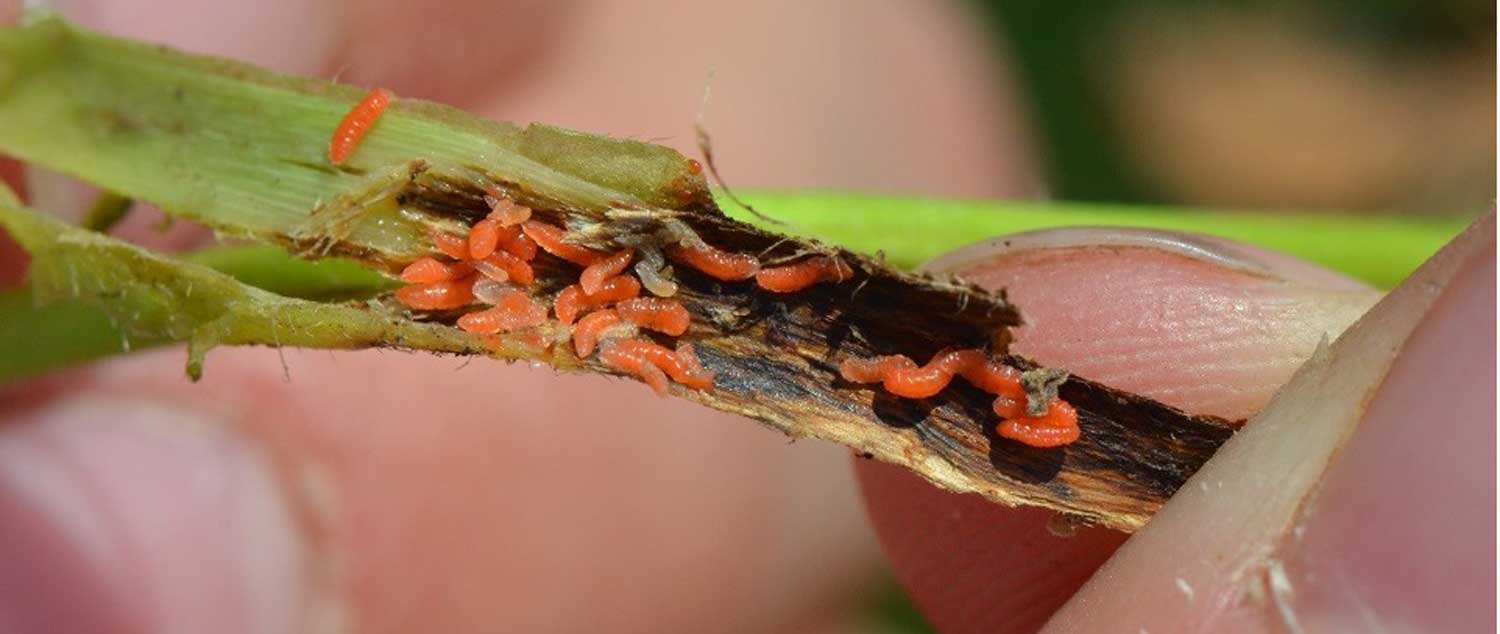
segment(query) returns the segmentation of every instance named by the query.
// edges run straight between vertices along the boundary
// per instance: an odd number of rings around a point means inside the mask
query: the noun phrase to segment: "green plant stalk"
[[[725,205],[725,211],[740,220],[759,223],[780,232],[826,240],[853,250],[869,253],[883,252],[893,265],[910,269],[956,248],[1004,234],[1065,226],[1130,226],[1211,234],[1295,255],[1345,273],[1383,289],[1392,288],[1470,223],[1466,219],[1336,214],[1325,212],[1278,212],[1176,209],[1122,205],[960,200],[828,192],[761,192],[742,195],[746,202],[786,224],[769,226],[734,204]]]
[[[26,26],[0,30],[0,151],[77,177],[128,198],[152,202],[167,212],[236,236],[277,241],[327,237],[329,226],[308,213],[321,208],[338,221],[344,212],[359,216],[339,238],[391,260],[410,259],[426,250],[425,229],[382,198],[419,168],[450,179],[516,185],[512,194],[524,203],[568,210],[598,211],[618,205],[668,208],[708,197],[701,178],[690,175],[685,157],[664,147],[535,125],[526,128],[483,120],[441,105],[413,100],[395,100],[348,163],[336,169],[326,159],[328,140],[343,114],[362,96],[358,89],[323,81],[282,76],[235,62],[186,55],[162,48],[81,31],[56,18],[38,18]]]
[[[201,376],[204,355],[216,345],[265,345],[349,349],[383,346],[462,354],[494,354],[512,359],[539,358],[535,348],[512,345],[504,337],[487,341],[454,328],[396,317],[357,302],[331,303],[287,297],[255,288],[202,264],[164,257],[109,237],[66,224],[0,197],[0,225],[32,255],[26,292],[0,296],[0,309],[15,310],[18,303],[33,301],[44,308],[18,311],[19,321],[6,320],[0,331],[0,342],[27,350],[54,352],[29,358],[9,353],[0,365],[0,377],[22,373],[70,357],[83,359],[104,348],[119,350],[177,340],[189,342],[188,375]],[[286,290],[341,287],[350,292],[371,284],[367,270],[352,276],[341,265],[303,273],[302,283],[291,282]],[[243,251],[221,253],[211,258],[231,267],[250,261],[263,265],[271,261],[259,252]]]
[[[109,356],[174,342],[169,335],[138,329],[128,334],[106,309],[82,297],[56,293],[56,288],[44,294],[48,301],[42,302],[30,286],[0,293],[0,359],[0,383]],[[318,301],[357,300],[371,297],[394,288],[395,282],[343,259],[300,260],[275,247],[250,245],[212,248],[182,257],[184,263],[199,265],[226,275],[242,283],[286,297]]]

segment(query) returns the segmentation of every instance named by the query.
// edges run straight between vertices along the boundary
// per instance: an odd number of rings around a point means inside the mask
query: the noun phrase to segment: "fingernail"
[[[1410,495],[1433,495],[1451,483],[1405,469],[1413,454],[1446,438],[1458,419],[1444,420],[1428,409],[1444,402],[1448,387],[1436,384],[1416,395],[1424,402],[1410,410],[1389,409],[1387,415],[1409,415],[1398,423],[1445,437],[1380,440],[1380,427],[1362,428],[1376,397],[1402,397],[1383,383],[1425,343],[1413,333],[1435,328],[1433,336],[1467,337],[1472,330],[1435,332],[1454,325],[1443,321],[1442,300],[1459,294],[1457,273],[1476,260],[1490,259],[1488,284],[1493,289],[1494,217],[1479,221],[1433,258],[1330,346],[1324,346],[1277,394],[1274,400],[1194,474],[1142,531],[1136,533],[1054,619],[1053,624],[1081,631],[1127,626],[1154,631],[1464,631],[1474,628],[1402,628],[1399,620],[1384,628],[1383,614],[1362,602],[1377,597],[1364,583],[1337,578],[1349,574],[1413,575],[1407,588],[1429,584],[1390,608],[1404,611],[1417,602],[1432,601],[1431,610],[1452,609],[1450,581],[1467,581],[1419,563],[1399,551],[1415,544],[1414,558],[1425,556],[1424,547],[1447,535],[1465,538],[1493,530],[1493,480],[1485,496],[1464,492],[1478,526],[1454,531],[1447,520],[1465,521],[1455,509],[1436,502],[1411,521],[1434,534],[1417,538],[1408,530],[1387,531],[1385,525],[1403,520],[1369,512],[1412,502]],[[1341,475],[1346,500],[1306,506],[1331,472],[1343,457],[1367,431],[1388,454],[1361,451],[1360,463],[1380,461],[1392,472],[1371,483],[1352,482],[1353,477],[1373,477],[1377,464]],[[1371,557],[1356,569],[1307,564],[1299,541],[1317,522],[1328,522],[1319,537],[1322,549],[1305,554],[1341,564],[1355,556]],[[1464,547],[1489,576],[1473,594],[1477,597],[1493,590],[1493,542],[1482,548]],[[1453,442],[1470,442],[1464,434],[1488,434],[1487,448],[1494,447],[1494,413],[1489,409],[1486,431],[1454,432]],[[1352,629],[1318,627],[1325,619],[1354,618]],[[1390,491],[1380,487],[1403,477],[1415,478],[1431,491],[1409,482]],[[1491,478],[1495,454],[1488,453],[1487,471],[1470,477]],[[1359,500],[1358,496],[1391,496],[1391,500]],[[1367,541],[1363,544],[1329,544],[1335,540]],[[1385,444],[1406,440],[1405,451]],[[1494,294],[1481,300],[1493,311]],[[1493,382],[1493,369],[1487,377],[1462,379]],[[1372,569],[1413,563],[1410,568]],[[1480,349],[1486,344],[1468,339],[1468,344]],[[1316,600],[1326,611],[1302,602]],[[1455,390],[1476,387],[1456,382]],[[1332,600],[1322,590],[1340,594]]]
[[[294,520],[266,457],[221,416],[144,400],[84,396],[25,412],[0,427],[0,563],[0,629],[11,631],[291,632],[297,629],[303,593],[303,550]]]
[[[1110,250],[1149,249],[1251,274],[1291,281],[1310,288],[1339,291],[1370,290],[1368,285],[1338,273],[1277,252],[1208,235],[1128,227],[1065,227],[1012,234],[969,245],[935,260],[923,268],[930,270],[982,276],[995,260],[1019,254],[1051,250],[1072,249]]]
[[[324,73],[343,35],[341,30],[343,3],[311,0],[272,0],[257,2],[212,3],[195,0],[167,0],[145,3],[129,0],[57,0],[55,4],[59,13],[82,26],[107,33],[175,47],[197,53],[221,56],[265,66],[280,72],[307,75]]]
[[[1496,461],[1495,286],[1494,244],[1477,256],[1458,274],[1408,341],[1356,430],[1326,474],[1314,498],[1307,503],[1283,555],[1290,611],[1308,631],[1366,631],[1377,623],[1383,631],[1438,632],[1494,630],[1496,495],[1494,471]]]

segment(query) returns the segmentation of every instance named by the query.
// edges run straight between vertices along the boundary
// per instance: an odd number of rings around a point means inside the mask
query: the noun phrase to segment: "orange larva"
[[[454,259],[463,260],[469,258],[469,240],[465,237],[434,230],[429,233],[429,238],[438,251]]]
[[[977,350],[947,350],[937,354],[925,366],[917,366],[914,361],[902,355],[893,355],[868,359],[847,359],[841,365],[841,374],[846,380],[863,383],[881,382],[888,392],[902,397],[919,399],[933,396],[945,388],[956,374],[969,371],[971,367],[986,362],[986,357]]]
[[[694,389],[705,390],[712,388],[715,374],[705,369],[698,358],[691,343],[679,343],[674,355],[680,372],[676,373],[669,372],[676,381],[686,386]]]
[[[331,164],[337,166],[343,164],[382,113],[394,95],[391,91],[383,88],[377,88],[372,90],[343,117],[333,133],[328,150],[328,158]]]
[[[427,284],[415,284],[406,286],[396,291],[396,298],[403,304],[411,308],[421,310],[442,310],[463,307],[473,302],[472,286],[474,282],[473,276]]]
[[[431,257],[423,257],[404,268],[400,276],[403,281],[414,284],[427,284],[460,278],[469,274],[474,269],[468,263],[462,262],[445,263]]]
[[[534,272],[531,266],[520,258],[506,251],[496,250],[484,259],[474,263],[474,267],[487,276],[498,281],[504,281],[508,280],[522,286],[530,286],[534,280]],[[502,279],[500,273],[504,274]]]
[[[690,174],[695,175],[701,174],[703,168],[701,163],[694,159],[688,159],[687,164],[687,169]]]
[[[603,283],[598,292],[587,296],[592,305],[597,306],[613,303],[636,297],[640,294],[641,287],[640,282],[633,277],[624,275],[611,278]]]
[[[639,360],[644,361],[665,372],[674,381],[695,389],[707,389],[712,387],[714,375],[703,368],[697,358],[691,344],[682,344],[676,352],[655,343],[640,339],[621,339],[607,341],[601,349],[601,359],[612,365],[610,358]],[[651,385],[660,394],[665,394],[665,384],[659,390],[656,385]]]
[[[607,340],[601,347],[599,355],[601,361],[607,365],[634,375],[644,381],[658,396],[665,396],[667,391],[667,377],[659,367],[655,364],[636,346],[630,344],[633,343],[653,345],[643,340]]]
[[[888,392],[908,398],[926,398],[936,394],[948,385],[954,375],[961,376],[968,382],[989,393],[1019,398],[1024,397],[1024,390],[1019,382],[1020,371],[992,359],[980,351],[971,349],[952,349],[939,352],[925,366],[917,366],[914,361],[903,355],[890,355],[866,359],[848,358],[840,364],[840,375],[846,380],[858,383],[881,382]]]
[[[1020,371],[991,358],[979,350],[969,349],[951,349],[940,352],[929,361],[928,367],[939,369],[950,376],[956,375],[961,376],[972,385],[991,394],[1006,395],[1019,398],[1024,397],[1024,389],[1020,382]]]
[[[458,326],[466,331],[479,334],[492,334],[536,326],[546,322],[546,311],[523,292],[510,288],[495,306],[485,310],[467,314],[459,318]]]
[[[547,338],[536,332],[529,332],[517,335],[513,338],[538,353],[550,351],[552,344]]]
[[[582,246],[564,242],[566,232],[560,227],[536,220],[529,220],[521,225],[524,232],[528,237],[544,250],[561,259],[586,267],[595,263],[604,256],[597,252]]]
[[[951,381],[953,375],[942,370],[928,365],[888,374],[883,381],[883,387],[889,393],[907,398],[918,399],[928,398],[942,391]]]
[[[1021,371],[993,359],[985,358],[982,362],[974,363],[962,369],[959,373],[967,382],[988,393],[1019,399],[1024,403],[1025,391],[1020,382]]]
[[[640,284],[634,277],[621,275],[606,280],[600,287],[599,292],[591,295],[585,293],[579,285],[570,285],[557,294],[554,304],[554,313],[563,324],[572,324],[581,312],[639,296]]]
[[[999,436],[1018,441],[1033,447],[1046,448],[1067,445],[1077,440],[1081,434],[1076,410],[1068,403],[1056,398],[1049,404],[1047,413],[1037,417],[1027,417],[1007,418],[997,425],[996,431]]]
[[[635,249],[627,248],[605,257],[586,267],[580,277],[579,284],[586,294],[592,295],[598,293],[603,283],[608,279],[619,275],[629,264],[635,253]]]
[[[857,383],[881,383],[889,393],[908,398],[926,398],[936,394],[946,387],[954,376],[961,376],[972,385],[997,396],[992,409],[1003,419],[997,428],[997,434],[1037,447],[1054,447],[1071,443],[1079,437],[1076,410],[1063,400],[1053,399],[1045,416],[1031,417],[1025,415],[1026,395],[1020,380],[1021,372],[989,357],[980,351],[971,349],[940,351],[923,367],[903,355],[892,355],[863,359],[853,358],[844,360],[840,365],[840,375],[846,380]]]
[[[732,253],[711,247],[705,248],[697,248],[680,245],[671,249],[671,254],[674,258],[703,273],[721,281],[735,281],[748,279],[755,276],[761,269],[759,262],[755,257],[746,254]]]
[[[491,208],[488,218],[496,220],[503,227],[515,226],[529,220],[533,211],[527,207],[518,205],[503,195],[498,188],[492,187],[487,188],[487,193],[484,199]]]
[[[476,260],[484,260],[498,248],[501,228],[498,221],[487,218],[473,224],[468,237],[468,258]]]
[[[758,285],[765,290],[781,293],[795,292],[825,281],[841,282],[852,277],[853,270],[839,258],[827,256],[815,256],[800,262],[784,266],[762,269],[755,275]]]
[[[619,314],[613,310],[605,309],[588,314],[579,320],[573,332],[572,338],[578,358],[586,358],[592,353],[596,343],[603,332],[621,321]]]
[[[525,261],[531,261],[537,256],[537,244],[522,233],[518,226],[512,226],[501,230],[499,248]]]
[[[1026,418],[1025,408],[1027,400],[1025,396],[998,395],[993,403],[992,408],[996,415],[1003,419]]]
[[[840,365],[840,374],[845,380],[856,383],[874,383],[883,382],[886,376],[892,373],[917,367],[914,361],[903,355],[888,355],[868,359],[850,358],[843,361]]]
[[[586,295],[578,285],[569,285],[559,292],[554,301],[554,312],[558,320],[565,325],[570,325],[577,319],[578,315],[590,306]]]
[[[656,297],[640,297],[621,301],[615,308],[621,318],[635,325],[672,336],[680,336],[686,331],[691,322],[690,314],[680,302]]]

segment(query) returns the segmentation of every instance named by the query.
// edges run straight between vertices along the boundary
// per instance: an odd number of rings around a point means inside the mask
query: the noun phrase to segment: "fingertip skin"
[[[1460,271],[1409,339],[1362,420],[1306,504],[1299,518],[1297,536],[1281,556],[1287,581],[1296,589],[1290,604],[1310,631],[1361,630],[1365,618],[1411,632],[1495,631],[1495,544],[1496,386],[1495,254],[1493,242]]]
[[[854,458],[854,469],[863,493],[867,512],[900,581],[931,624],[940,632],[1033,633],[1051,616],[1127,538],[1127,534],[1101,528],[1082,528],[1070,537],[1057,537],[1046,528],[1056,514],[1039,508],[1006,508],[975,495],[941,491],[905,469],[867,459]]]
[[[1461,235],[1336,340],[1322,348],[1235,437],[1231,438],[1125,546],[1055,615],[1045,631],[1082,632],[1125,626],[1155,631],[1485,631],[1494,629],[1494,385],[1494,218],[1490,215]]]
[[[1244,418],[1254,413],[1315,349],[1324,332],[1337,335],[1376,299],[1375,293],[1355,286],[1298,283],[1277,277],[1273,272],[1287,270],[1285,261],[1269,267],[1243,260],[1258,252],[1238,249],[1231,255],[1204,255],[1211,243],[1194,239],[1192,249],[1170,248],[1171,241],[1187,239],[1176,234],[1097,244],[1085,230],[1028,248],[996,246],[988,252],[946,259],[957,268],[944,269],[988,288],[1004,287],[1028,323],[1017,331],[1012,350],[1045,365],[1153,397],[1192,412]],[[855,460],[869,515],[898,576],[934,625],[944,632],[1029,632],[1038,630],[1126,540],[1126,534],[1086,528],[1070,539],[1054,537],[1046,528],[1054,514],[1036,509],[1006,508],[977,498],[940,491],[915,476],[887,466]]]
[[[952,272],[989,288],[1005,288],[1028,323],[1016,330],[1013,351],[1049,367],[1057,367],[1119,389],[1142,394],[1192,413],[1244,419],[1257,412],[1326,336],[1336,337],[1380,297],[1374,290],[1313,288],[1253,270],[1151,246],[1081,245],[1003,252],[987,260],[973,261]]]

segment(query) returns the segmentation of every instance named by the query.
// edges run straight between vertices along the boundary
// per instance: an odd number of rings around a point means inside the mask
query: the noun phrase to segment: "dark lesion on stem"
[[[1236,429],[1230,421],[1187,414],[1144,397],[1115,390],[1008,354],[1009,328],[1022,324],[1021,312],[1002,295],[960,281],[894,270],[879,260],[826,245],[773,234],[726,217],[707,199],[676,209],[619,208],[603,211],[550,208],[514,184],[427,170],[400,194],[403,208],[431,215],[435,226],[468,226],[489,212],[482,195],[491,186],[534,206],[534,218],[568,228],[568,240],[606,253],[643,245],[670,248],[652,241],[694,240],[728,252],[756,254],[762,262],[787,262],[817,255],[838,258],[854,271],[847,280],[817,284],[794,293],[772,293],[758,287],[754,280],[724,282],[675,261],[671,269],[678,299],[693,317],[691,329],[677,340],[692,342],[704,366],[717,375],[710,391],[672,386],[675,394],[715,408],[753,418],[791,435],[821,437],[845,444],[859,452],[909,467],[944,487],[980,493],[997,501],[1045,506],[1091,523],[1129,530],[1140,526]],[[874,386],[852,384],[840,378],[839,361],[899,353],[923,360],[941,349],[980,348],[1021,370],[1026,389],[1042,404],[1062,397],[1078,409],[1082,438],[1062,448],[1039,449],[997,436],[991,395],[958,380],[932,398],[912,400],[893,397]],[[535,261],[537,280],[529,292],[548,307],[555,292],[577,280],[579,267],[544,254]],[[561,366],[617,375],[621,372],[594,359],[572,359],[568,345],[557,345],[552,353]],[[456,315],[423,315],[427,318],[452,319]]]

